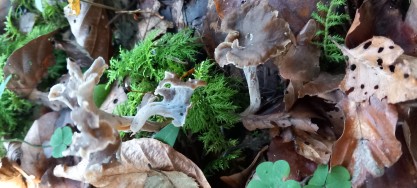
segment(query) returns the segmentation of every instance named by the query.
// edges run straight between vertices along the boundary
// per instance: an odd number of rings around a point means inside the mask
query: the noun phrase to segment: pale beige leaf
[[[156,171],[152,171],[148,173],[148,177],[145,182],[145,188],[197,188],[198,184],[194,181],[194,179],[181,172],[175,171],[162,171],[158,172]]]
[[[64,177],[89,183],[97,187],[142,187],[147,177],[147,173],[155,170],[168,171],[179,171],[195,179],[201,187],[210,187],[210,186],[203,173],[193,162],[180,153],[176,151],[171,147],[157,140],[149,138],[142,138],[128,141],[122,143],[121,148],[120,159],[109,164],[105,164],[101,165],[97,164],[88,165],[89,161],[84,160],[76,166],[66,167],[59,165],[54,170],[54,174],[59,177]]]
[[[346,71],[346,75],[339,87],[348,95],[348,98],[356,102],[362,102],[368,100],[370,96],[374,95],[380,99],[387,98],[388,103],[397,103],[415,99],[417,98],[417,66],[415,57],[407,56],[401,56],[404,51],[390,39],[383,37],[374,37],[366,41],[354,49],[348,49],[344,47],[341,47],[343,53],[349,57],[349,62]]]

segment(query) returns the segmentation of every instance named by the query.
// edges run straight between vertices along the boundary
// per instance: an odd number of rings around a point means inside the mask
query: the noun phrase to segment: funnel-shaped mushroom
[[[261,104],[261,100],[259,88],[259,84],[256,72],[256,67],[261,64],[265,63],[269,59],[279,55],[286,51],[286,46],[292,41],[290,40],[291,32],[288,23],[282,18],[278,17],[278,12],[269,5],[267,0],[262,0],[256,2],[246,3],[242,5],[240,9],[232,12],[224,17],[221,27],[223,32],[229,32],[226,38],[215,50],[215,58],[217,63],[222,67],[225,65],[232,64],[239,68],[243,69],[247,80],[250,97],[250,105],[241,115],[245,116],[257,112]]]

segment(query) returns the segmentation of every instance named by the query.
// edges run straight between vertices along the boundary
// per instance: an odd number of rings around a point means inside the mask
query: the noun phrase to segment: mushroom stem
[[[40,91],[35,88],[36,89],[33,89],[28,98],[30,100],[38,104],[40,104],[46,106],[55,111],[58,111],[66,107],[66,106],[63,102],[59,101],[50,101],[48,97],[49,93],[43,92]]]
[[[120,116],[108,113],[104,111],[100,110],[99,110],[97,114],[98,114],[101,122],[105,122],[107,123],[116,129],[120,131],[124,131],[129,130],[132,122],[134,118],[134,116]],[[141,131],[152,132],[157,132],[166,124],[153,122],[146,121],[143,126],[141,130]]]
[[[261,100],[259,85],[258,77],[256,73],[257,69],[256,66],[244,66],[243,69],[246,79],[248,86],[249,93],[250,97],[250,104],[248,108],[243,112],[239,115],[244,116],[245,116],[256,113],[259,109],[260,108]]]

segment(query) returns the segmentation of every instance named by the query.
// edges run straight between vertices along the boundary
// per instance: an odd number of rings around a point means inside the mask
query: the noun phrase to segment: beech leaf
[[[340,87],[348,96],[352,100],[356,102],[361,102],[366,101],[373,95],[380,99],[387,98],[388,103],[397,103],[415,99],[417,98],[417,67],[416,58],[409,56],[402,55],[404,51],[390,39],[383,37],[374,37],[366,41],[354,49],[348,49],[344,47],[341,47],[343,54],[349,56],[349,62],[346,71],[346,75],[343,81],[341,82]]]
[[[360,186],[365,180],[368,174],[375,176],[382,176],[385,167],[389,167],[398,160],[402,153],[401,148],[401,143],[395,138],[395,129],[398,117],[394,106],[388,104],[386,100],[381,101],[373,96],[367,103],[358,103],[345,99],[339,103],[346,115],[345,128],[342,136],[337,140],[333,149],[331,161],[331,166],[341,165],[346,166],[352,175],[352,186]]]

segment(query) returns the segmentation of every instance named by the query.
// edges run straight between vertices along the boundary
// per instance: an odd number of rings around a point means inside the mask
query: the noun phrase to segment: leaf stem
[[[21,142],[29,145],[30,146],[40,148],[47,148],[52,146],[50,145],[38,145],[30,143],[21,139],[14,138],[16,139],[8,139],[0,140],[0,142]]]

